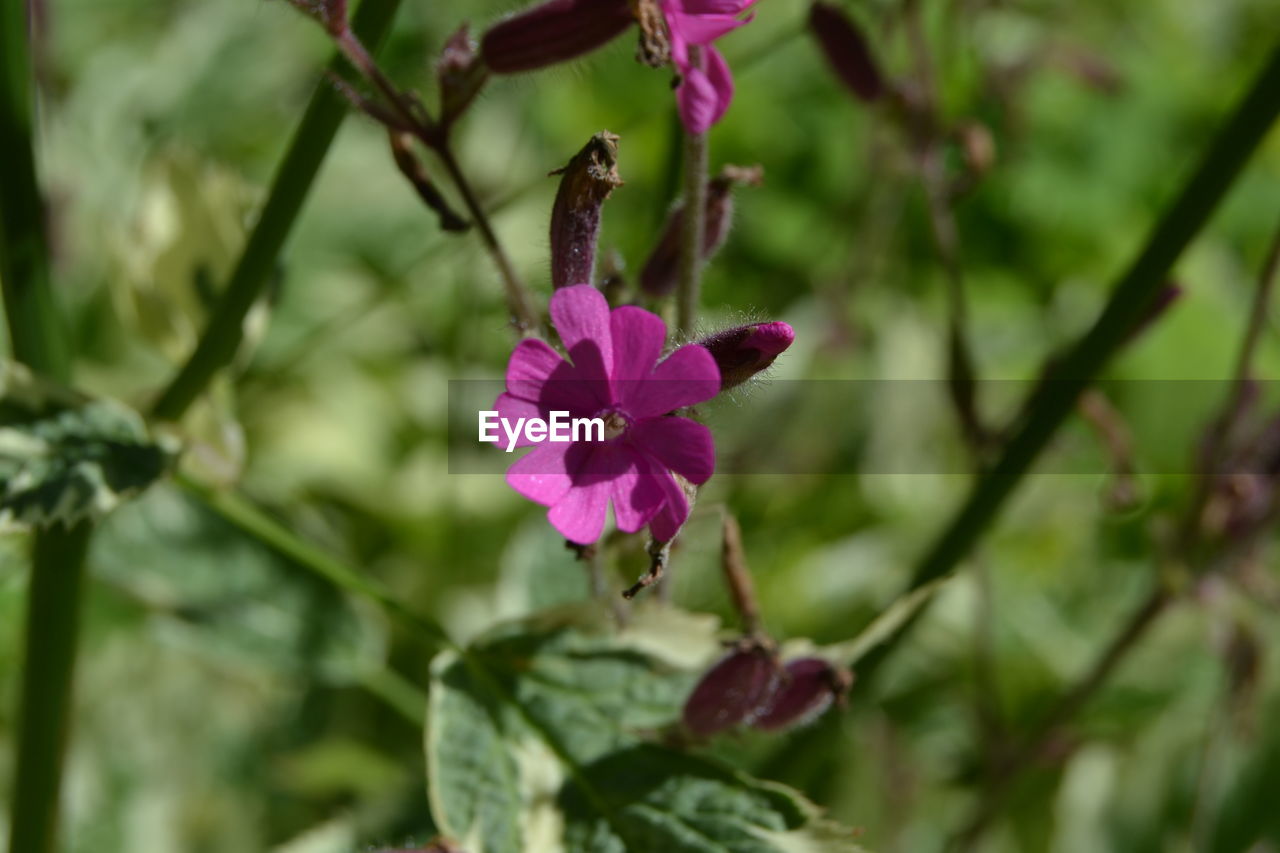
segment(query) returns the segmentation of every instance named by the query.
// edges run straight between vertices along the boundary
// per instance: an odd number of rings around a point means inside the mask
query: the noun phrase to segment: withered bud
[[[854,682],[852,672],[823,659],[810,657],[793,660],[787,663],[777,686],[767,701],[751,720],[752,727],[768,731],[774,731],[806,724],[814,720],[823,713],[838,699],[842,700]]]
[[[633,16],[638,25],[639,35],[636,58],[641,63],[654,68],[661,68],[669,64],[671,57],[670,39],[665,17],[657,0],[631,0]]]
[[[573,59],[601,47],[627,29],[634,22],[628,0],[549,0],[495,24],[481,38],[481,51],[484,61],[493,72],[505,74],[534,70]]]
[[[695,736],[707,737],[749,721],[770,696],[779,682],[779,666],[772,649],[761,641],[748,638],[713,666],[697,684],[685,704],[682,716],[684,727]]]
[[[557,288],[593,282],[595,259],[603,203],[615,188],[624,184],[617,172],[618,136],[605,130],[594,135],[566,166],[550,174],[562,176],[551,214],[550,235],[552,286]]]
[[[823,2],[816,2],[811,6],[808,26],[833,72],[855,96],[866,102],[875,102],[885,93],[885,82],[865,38],[851,19],[836,6]]]
[[[412,135],[391,129],[388,133],[391,151],[395,162],[402,173],[411,183],[421,199],[438,215],[441,228],[446,231],[458,232],[466,231],[470,224],[453,210],[434,185],[421,162],[412,151]]]
[[[290,4],[322,25],[332,36],[337,36],[343,33],[347,28],[347,5],[346,0],[289,0]]]
[[[733,188],[738,185],[758,186],[764,177],[761,166],[743,167],[728,165],[707,184],[702,261],[709,260],[726,241],[733,219]],[[679,261],[684,223],[684,206],[682,201],[671,209],[658,242],[646,262],[640,277],[641,288],[649,295],[655,297],[666,296],[675,290],[679,274]]]
[[[715,334],[696,342],[710,351],[721,372],[721,391],[727,390],[739,385],[770,366],[779,354],[787,350],[794,340],[794,330],[785,322],[776,321],[735,327]]]
[[[457,118],[469,105],[483,86],[489,71],[478,55],[476,43],[470,36],[468,25],[464,23],[446,42],[436,65],[436,72],[441,98],[441,123],[447,125]]]

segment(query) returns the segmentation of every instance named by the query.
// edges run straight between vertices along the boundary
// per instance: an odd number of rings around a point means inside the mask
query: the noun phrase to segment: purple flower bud
[[[768,731],[773,731],[806,724],[824,713],[836,699],[842,699],[852,685],[852,673],[820,658],[800,658],[787,663],[777,688],[751,721],[753,727]]]
[[[866,102],[874,102],[884,94],[886,88],[884,81],[865,39],[854,23],[836,6],[823,2],[816,2],[811,6],[808,24],[810,32],[816,39],[833,72],[858,98]]]
[[[762,180],[762,171],[759,166],[749,167],[726,166],[717,177],[708,182],[706,198],[702,259],[706,261],[712,257],[725,242],[732,223],[733,213],[733,187],[743,184],[758,186]],[[649,296],[662,297],[674,292],[678,279],[679,259],[684,223],[684,206],[682,202],[671,210],[658,243],[647,260],[641,274],[640,285]]]
[[[628,0],[549,0],[502,21],[490,28],[482,37],[481,52],[488,67],[495,72],[505,74],[533,70],[570,60],[599,48],[626,30],[634,22]]]
[[[697,342],[710,351],[721,371],[721,391],[735,387],[771,365],[778,355],[790,347],[794,339],[794,330],[785,322],[776,321],[736,327],[715,334]]]
[[[475,42],[470,37],[468,25],[464,25],[446,42],[436,66],[436,72],[441,98],[441,123],[447,125],[456,119],[472,101],[483,86],[488,74],[488,69],[478,54]]]
[[[695,736],[707,737],[747,721],[768,698],[777,684],[779,670],[775,655],[759,641],[747,640],[738,648],[723,658],[706,673],[693,690],[683,709],[683,722],[686,729]]]
[[[605,130],[594,135],[579,153],[574,156],[565,167],[554,172],[562,177],[552,211],[550,230],[552,277],[553,288],[593,283],[594,265],[603,203],[615,188],[624,184],[617,173],[617,136]]]

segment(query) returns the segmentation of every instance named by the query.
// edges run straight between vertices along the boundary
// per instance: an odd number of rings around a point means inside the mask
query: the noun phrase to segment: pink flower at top
[[[689,133],[704,133],[725,114],[733,95],[734,88],[730,70],[724,58],[712,44],[714,40],[750,21],[739,17],[756,0],[659,0],[670,35],[672,59],[681,76],[681,81],[675,92],[682,121]],[[694,67],[689,56],[689,46],[701,46],[701,67]]]
[[[672,476],[673,470],[695,485],[705,482],[714,470],[714,447],[710,431],[702,424],[669,413],[714,397],[720,390],[720,372],[709,351],[698,345],[683,346],[660,361],[667,331],[660,317],[631,305],[610,310],[602,294],[591,285],[578,285],[557,290],[550,301],[550,315],[568,354],[568,361],[542,340],[523,339],[509,358],[505,391],[494,404],[499,416],[513,422],[519,417],[548,419],[551,411],[568,411],[571,418],[601,418],[605,424],[604,441],[543,442],[509,468],[505,480],[521,495],[550,508],[547,515],[552,526],[573,543],[588,544],[600,538],[610,501],[619,530],[635,533],[647,524],[656,540],[669,541],[688,517],[689,505],[683,489]],[[520,447],[533,443],[522,437]]]

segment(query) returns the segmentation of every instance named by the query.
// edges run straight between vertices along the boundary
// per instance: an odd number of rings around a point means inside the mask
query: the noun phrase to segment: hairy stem
[[[69,724],[84,565],[92,527],[87,521],[68,528],[52,527],[33,536],[32,569],[26,604],[21,690],[17,715],[17,757],[12,779],[9,850],[27,853],[51,853],[55,848],[61,778]],[[71,379],[71,349],[50,284],[46,215],[36,171],[34,137],[34,83],[26,2],[0,3],[0,187],[0,273],[12,356],[37,371],[63,384]]]
[[[268,284],[278,259],[348,107],[328,82],[319,83],[274,177],[268,199],[193,354],[153,405],[152,416],[165,420],[178,420],[220,370],[230,364],[242,340],[244,318]],[[353,17],[353,29],[370,43],[379,43],[388,31],[401,0],[364,0]],[[337,56],[330,62],[330,71],[336,73],[343,67]]]
[[[1280,45],[1275,46],[1252,86],[1211,143],[1195,171],[1157,223],[1142,250],[1114,286],[1111,297],[1096,322],[1062,358],[1053,372],[1030,394],[1018,426],[993,467],[975,485],[967,500],[916,566],[910,585],[913,589],[950,573],[965,559],[993,523],[1005,503],[1075,407],[1081,394],[1127,341],[1133,329],[1149,314],[1176,259],[1207,221],[1280,112]],[[864,681],[897,643],[888,643],[865,661],[859,675]],[[914,622],[905,624],[899,639]]]
[[[677,333],[686,340],[693,335],[699,308],[705,225],[705,214],[708,172],[707,134],[686,132],[684,139],[683,177],[684,183],[684,210],[677,296]],[[701,47],[689,46],[689,61],[694,68],[702,62]]]

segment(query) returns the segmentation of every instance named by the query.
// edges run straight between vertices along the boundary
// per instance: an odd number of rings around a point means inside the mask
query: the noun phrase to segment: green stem
[[[26,605],[21,697],[17,714],[17,759],[12,778],[12,803],[9,850],[27,853],[50,853],[54,850],[63,760],[67,738],[85,557],[92,527],[82,522],[68,530],[55,528],[36,532],[33,540],[32,571]],[[0,187],[0,279],[13,357],[58,382],[70,380],[71,350],[50,284],[49,257],[44,208],[36,172],[34,138],[34,79],[28,34],[27,3],[13,1],[0,4]]]
[[[708,163],[706,135],[686,132],[684,142],[684,180],[683,229],[679,268],[679,276],[677,296],[677,332],[682,339],[689,339],[693,334],[698,314],[704,242]],[[690,63],[696,66],[701,62],[701,48],[689,47]]]
[[[1078,398],[1122,346],[1155,302],[1175,261],[1208,219],[1280,112],[1280,45],[1276,45],[1252,87],[1215,138],[1193,174],[1153,230],[1145,246],[1113,288],[1112,296],[1093,327],[1073,346],[1048,377],[1037,386],[1022,409],[1023,419],[992,469],[978,481],[966,502],[919,562],[910,583],[913,589],[952,572],[968,555],[995,520],[1001,508],[1076,405]],[[885,657],[887,647],[867,663],[869,669]]]
[[[318,575],[342,590],[367,598],[402,620],[432,646],[453,648],[453,644],[443,629],[432,620],[406,606],[388,589],[300,538],[245,499],[234,492],[215,490],[180,474],[175,477],[177,483],[235,526],[257,539],[282,556]]]
[[[152,416],[165,420],[178,420],[218,372],[232,361],[242,339],[244,318],[267,285],[284,244],[289,235],[348,107],[331,85],[322,81],[315,91],[274,178],[270,194],[218,304],[191,357],[153,405]],[[365,42],[376,46],[387,33],[401,0],[364,0],[353,17],[352,28]],[[343,60],[335,56],[328,67],[335,73],[341,70]]]
[[[27,853],[52,853],[55,849],[59,795],[69,723],[85,557],[93,525],[83,521],[69,530],[50,529],[36,534],[33,551],[33,567],[27,601],[21,699],[18,714],[18,746],[13,785],[9,850]]]

